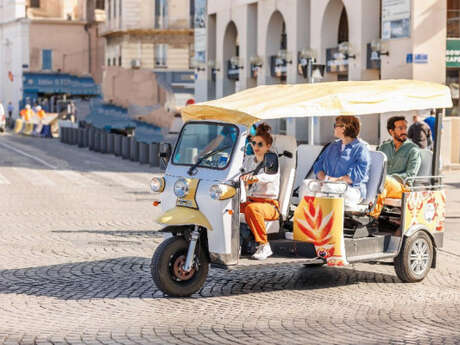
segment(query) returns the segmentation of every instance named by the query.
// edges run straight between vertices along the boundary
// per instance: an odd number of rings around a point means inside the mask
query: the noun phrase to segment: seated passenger
[[[265,174],[262,167],[258,171],[241,177],[247,187],[247,191],[248,201],[241,204],[239,211],[245,215],[246,222],[254,236],[255,240],[258,244],[257,251],[252,257],[258,260],[264,260],[273,254],[267,236],[265,224],[266,219],[270,221],[279,219],[279,205],[278,201],[280,185],[280,176],[279,172],[271,175]],[[271,128],[267,123],[262,123],[257,127],[255,136],[252,137],[251,144],[255,155],[247,155],[244,160],[243,165],[244,171],[248,172],[256,169],[263,161],[265,153],[268,152],[272,145],[273,139],[270,133]]]
[[[366,144],[358,139],[360,128],[360,123],[358,118],[354,116],[338,116],[334,125],[334,136],[339,139],[329,144],[319,157],[313,166],[313,170],[318,180],[322,181],[345,182],[347,185],[344,195],[344,202],[346,206],[352,207],[366,197],[366,183],[368,179],[370,157],[368,148]],[[338,193],[344,189],[343,184],[334,184],[326,183],[321,186],[320,192],[327,193]],[[315,180],[308,179],[304,181],[300,191],[300,196],[311,195],[319,191],[310,190],[310,182]]]
[[[387,158],[387,176],[385,181],[384,190],[378,197],[377,205],[371,214],[373,217],[377,218],[382,210],[385,198],[393,198],[402,199],[402,194],[406,189],[404,181],[407,177],[416,177],[421,164],[421,156],[418,146],[408,138],[407,129],[407,122],[403,116],[393,116],[387,122],[387,129],[392,138],[379,146],[377,150],[383,152]]]

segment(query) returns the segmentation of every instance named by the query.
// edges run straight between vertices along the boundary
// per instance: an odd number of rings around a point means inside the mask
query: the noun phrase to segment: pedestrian
[[[0,131],[3,132],[5,131],[5,113],[3,105],[0,100]]]
[[[436,123],[435,112],[434,110],[431,110],[430,114],[431,115],[424,119],[424,122],[428,124],[430,128],[432,136],[432,139],[433,143],[435,142],[436,138],[435,121]]]
[[[431,149],[432,145],[432,137],[431,130],[428,124],[424,123],[417,111],[413,117],[413,124],[409,127],[408,134],[408,138],[409,138],[422,149]]]
[[[11,119],[13,114],[14,108],[14,107],[11,101],[8,104],[7,108],[9,119]]]
[[[30,105],[28,104],[27,103],[25,107],[20,113],[20,115],[23,119],[26,122],[30,121],[31,118],[33,114],[32,115],[32,110]]]

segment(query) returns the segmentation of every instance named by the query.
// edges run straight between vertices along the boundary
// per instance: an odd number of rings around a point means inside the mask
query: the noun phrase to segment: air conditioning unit
[[[141,60],[139,59],[132,59],[131,62],[131,67],[134,69],[139,69],[141,66]]]

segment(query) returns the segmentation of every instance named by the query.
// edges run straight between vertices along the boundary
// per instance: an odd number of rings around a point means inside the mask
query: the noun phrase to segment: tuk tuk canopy
[[[257,121],[289,117],[312,117],[377,114],[389,112],[419,110],[434,108],[452,108],[452,102],[450,90],[447,86],[431,82],[412,80],[376,80],[374,81],[349,81],[283,85],[264,85],[242,91],[223,98],[211,101],[190,105],[182,109],[182,117],[185,122],[193,120],[215,120],[244,125],[248,126]]]

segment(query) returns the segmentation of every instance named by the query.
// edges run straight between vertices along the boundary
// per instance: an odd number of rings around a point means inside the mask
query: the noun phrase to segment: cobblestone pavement
[[[227,271],[212,269],[204,288],[190,299],[167,298],[153,285],[149,270],[150,259],[161,238],[153,221],[156,215],[146,186],[152,175],[160,172],[139,164],[61,144],[56,141],[7,135],[0,138],[0,343],[11,344],[297,344],[460,344],[460,173],[449,173],[447,180],[449,204],[446,246],[440,254],[438,267],[420,284],[403,284],[397,278],[391,265],[356,264],[343,269],[294,266]]]

